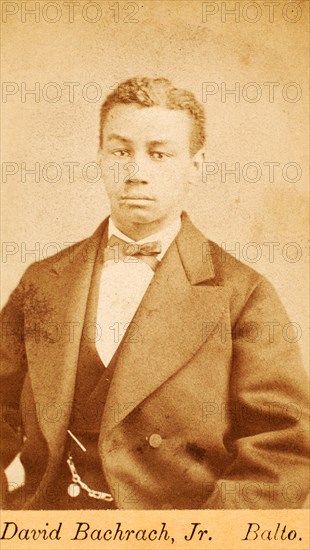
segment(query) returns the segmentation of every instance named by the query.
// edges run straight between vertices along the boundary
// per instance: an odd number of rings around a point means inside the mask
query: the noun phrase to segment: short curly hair
[[[135,77],[127,80],[119,84],[112,93],[108,95],[101,108],[100,117],[100,148],[103,148],[103,129],[109,111],[117,104],[137,104],[143,107],[161,106],[171,110],[179,110],[187,112],[191,118],[192,122],[192,128],[190,144],[190,152],[192,156],[203,147],[206,139],[205,122],[205,115],[203,107],[197,100],[192,92],[174,87],[170,80],[163,78],[159,78],[153,79],[145,77]]]

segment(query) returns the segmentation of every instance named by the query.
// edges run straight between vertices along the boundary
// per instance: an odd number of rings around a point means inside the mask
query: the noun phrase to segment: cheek
[[[176,182],[174,181],[172,186],[168,182],[163,185],[161,193],[159,193],[159,199],[162,205],[167,208],[171,208],[180,203],[183,198],[185,194],[184,187],[181,182]]]
[[[114,198],[117,198],[117,196],[119,193],[119,188],[118,184],[114,183],[113,178],[111,181],[111,178],[107,179],[108,178],[104,178],[104,185],[106,193],[110,201],[113,201]]]
[[[105,184],[106,188],[110,189],[112,193],[117,189],[120,189],[128,178],[134,175],[135,169],[134,164],[130,163],[128,159],[120,159],[115,157],[108,160],[101,164],[101,170],[102,178]]]
[[[102,163],[101,168],[102,181],[103,181],[105,189],[109,197],[110,197],[116,194],[122,183],[122,174],[120,169],[114,161],[114,164],[109,162],[110,163]]]
[[[187,166],[179,164],[177,166],[173,166],[169,173],[165,179],[167,192],[170,194],[173,194],[178,197],[182,195],[188,180],[188,175]]]
[[[152,175],[157,182],[165,182],[166,186],[171,186],[175,185],[179,182],[184,180],[184,167],[178,162],[170,162],[172,163],[163,164],[154,167],[154,170]]]
[[[179,182],[186,181],[191,168],[189,163],[187,159],[183,159],[179,157],[177,161],[172,163],[169,167],[169,169],[170,173],[174,180]]]

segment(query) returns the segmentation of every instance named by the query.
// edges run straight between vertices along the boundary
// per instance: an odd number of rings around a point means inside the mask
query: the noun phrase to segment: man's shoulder
[[[224,247],[209,239],[208,238],[209,249],[217,276],[223,280],[228,279],[230,280],[236,277],[239,282],[243,279],[254,281],[258,281],[264,279],[264,277],[261,273],[238,258],[238,253],[235,254],[227,251]]]
[[[247,304],[250,304],[257,309],[257,313],[261,310],[269,311],[270,315],[280,315],[286,319],[286,314],[284,311],[282,303],[274,286],[265,275],[245,263],[216,243],[206,237],[197,229],[200,233],[204,250],[203,261],[208,262],[212,267],[213,277],[202,284],[209,288],[212,286],[221,289],[225,298],[229,304],[232,323],[237,319]]]
[[[56,269],[72,266],[77,258],[81,257],[82,261],[91,261],[96,252],[97,248],[102,236],[106,223],[105,219],[96,229],[92,234],[83,239],[76,242],[54,254],[31,264],[25,272],[26,277],[30,276],[31,277],[35,276],[39,273]]]
[[[209,264],[210,269],[213,273],[213,283],[222,286],[226,284],[237,285],[239,286],[243,283],[250,283],[257,284],[266,278],[261,273],[252,267],[246,264],[238,258],[238,251],[231,253],[214,241],[208,238],[206,234],[188,219],[191,226],[191,240],[196,243],[195,250],[195,254],[200,256],[199,261],[202,263]]]

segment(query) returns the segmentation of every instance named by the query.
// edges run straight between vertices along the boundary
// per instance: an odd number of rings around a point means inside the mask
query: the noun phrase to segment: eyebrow
[[[107,139],[109,141],[116,140],[121,141],[125,143],[132,143],[131,140],[123,136],[118,135],[118,134],[113,133],[109,135]]]
[[[120,135],[113,133],[109,135],[107,139],[108,141],[117,140],[127,144],[131,144],[132,142],[130,139]],[[166,145],[172,145],[170,141],[166,140],[153,140],[149,142],[148,141],[148,145],[152,147]]]
[[[157,146],[168,145],[172,145],[172,143],[168,140],[155,140],[150,142],[149,141],[149,145],[154,147]]]

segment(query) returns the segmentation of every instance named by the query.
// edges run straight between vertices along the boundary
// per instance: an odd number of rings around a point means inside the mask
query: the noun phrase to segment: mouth
[[[130,202],[147,202],[154,201],[154,199],[150,197],[146,196],[121,196],[121,201]]]

